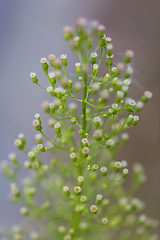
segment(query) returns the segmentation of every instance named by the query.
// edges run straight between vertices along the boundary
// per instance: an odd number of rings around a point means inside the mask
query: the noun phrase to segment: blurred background
[[[77,18],[82,16],[91,20],[95,19],[106,26],[106,32],[113,40],[112,42],[115,47],[115,53],[122,60],[126,50],[131,49],[135,52],[135,56],[132,65],[135,71],[133,78],[133,83],[134,89],[133,98],[138,100],[145,90],[149,90],[153,93],[153,97],[145,106],[143,110],[140,114],[140,120],[136,128],[130,129],[130,140],[119,155],[119,159],[125,159],[129,162],[129,166],[136,162],[141,162],[145,168],[148,179],[141,189],[137,192],[136,196],[146,202],[146,206],[145,213],[154,218],[160,218],[160,112],[159,108],[160,100],[160,76],[159,72],[160,66],[160,2],[159,0],[130,1],[126,0],[88,0],[84,1],[72,0],[44,0],[24,1],[0,0],[0,106],[0,160],[5,160],[10,152],[16,152],[21,160],[26,160],[24,156],[17,151],[13,143],[19,133],[24,132],[30,148],[33,145],[35,132],[32,125],[32,121],[36,112],[40,113],[43,117],[43,121],[49,119],[43,113],[41,106],[41,102],[45,100],[50,100],[45,92],[33,84],[29,76],[30,72],[36,72],[43,86],[48,86],[41,68],[40,57],[47,57],[51,53],[59,56],[63,53],[68,54],[68,61],[72,63],[70,69],[74,68],[75,57],[63,39],[62,29],[64,25],[70,25],[74,27]],[[7,196],[10,190],[8,181],[0,174],[0,225],[4,224],[13,225],[21,219],[18,207],[9,203]]]

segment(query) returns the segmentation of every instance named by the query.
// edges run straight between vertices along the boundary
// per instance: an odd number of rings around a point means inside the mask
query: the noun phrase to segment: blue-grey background
[[[74,65],[75,58],[72,59],[73,55],[62,37],[62,29],[64,25],[68,25],[75,26],[75,22],[78,17],[83,16],[91,20],[96,19],[105,25],[107,34],[112,38],[118,56],[122,57],[126,50],[131,49],[135,52],[133,64],[135,71],[133,80],[135,100],[139,98],[145,89],[153,92],[153,98],[149,101],[140,114],[140,121],[137,127],[130,131],[131,138],[126,146],[119,156],[120,159],[126,159],[130,165],[135,162],[142,162],[145,168],[148,180],[138,192],[136,196],[145,201],[147,205],[145,212],[152,217],[156,218],[160,218],[160,194],[159,190],[160,180],[160,154],[159,150],[160,144],[160,113],[159,109],[160,97],[160,76],[159,72],[160,66],[160,0],[136,0],[132,1],[124,0],[47,0],[0,0],[0,160],[7,159],[8,153],[16,151],[17,155],[25,161],[25,157],[20,153],[18,153],[13,143],[19,133],[23,132],[28,140],[30,149],[34,141],[35,132],[32,125],[32,121],[35,113],[37,112],[43,115],[43,121],[48,118],[43,114],[40,103],[46,99],[50,100],[47,94],[33,84],[29,76],[30,72],[35,71],[40,78],[42,85],[47,86],[44,75],[41,69],[41,65],[39,61],[41,57],[46,57],[51,53],[59,56],[63,53],[67,54],[70,62]],[[10,191],[8,181],[0,174],[0,224],[6,224],[11,225],[22,218],[19,212],[19,208],[9,203],[7,196]]]

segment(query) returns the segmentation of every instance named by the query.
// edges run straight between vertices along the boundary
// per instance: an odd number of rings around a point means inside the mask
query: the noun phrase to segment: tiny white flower
[[[130,58],[132,58],[134,56],[134,52],[131,50],[127,50],[126,52],[126,56]]]
[[[80,188],[82,187],[76,186],[74,188],[75,193],[80,193],[82,189]]]
[[[28,152],[28,156],[30,157],[34,157],[35,155],[33,151],[29,151],[31,152]]]
[[[67,55],[66,54],[62,54],[60,57],[60,58],[65,60],[66,58],[67,60]]]
[[[107,59],[111,59],[115,56],[113,54],[110,56],[106,55]]]
[[[113,45],[109,43],[106,47],[107,49],[108,50],[112,50],[113,49]]]
[[[113,139],[109,139],[106,141],[106,145],[111,147],[112,145],[113,147],[114,141]]]
[[[98,69],[98,64],[93,64],[93,69],[96,70]]]
[[[129,90],[129,86],[125,85],[123,85],[121,89],[123,92],[127,92]]]
[[[87,197],[82,195],[80,198],[80,199],[81,202],[85,202],[87,198],[85,198]]]
[[[128,172],[129,172],[127,168],[124,168],[123,170],[123,174],[128,174]]]
[[[103,224],[107,224],[108,223],[108,219],[106,218],[102,218],[102,220],[101,220]]]
[[[15,186],[17,185],[11,187],[11,193],[16,196],[17,195],[19,194],[19,191],[17,187]]]
[[[114,104],[116,103],[112,104],[112,107],[115,111],[118,107],[118,104]]]
[[[121,134],[121,139],[126,141],[127,140],[129,139],[129,134],[124,132],[124,133]]]
[[[64,226],[59,226],[58,229],[59,234],[60,233],[64,233],[66,231],[66,227]]]
[[[52,86],[48,86],[47,88],[47,92],[51,93],[49,92],[53,91],[53,87]]]
[[[98,169],[98,165],[96,164],[94,164],[93,167],[96,171]]]
[[[121,162],[117,161],[116,163],[115,161],[115,167],[119,169],[119,167],[120,169],[122,165]]]
[[[126,79],[122,82],[126,85],[129,86],[131,83],[131,79]]]
[[[43,64],[47,63],[47,59],[45,58],[41,58],[40,60],[41,64]]]
[[[112,37],[111,39],[108,35],[105,40],[106,40],[106,42],[110,43],[112,39]]]
[[[78,62],[76,63],[75,64],[76,68],[77,67],[81,66],[81,64],[82,63]]]
[[[59,129],[61,125],[59,125],[61,124],[57,122],[54,126],[55,129]]]
[[[77,109],[77,104],[75,102],[71,102],[69,105],[70,112],[71,111],[76,111]]]
[[[16,154],[14,153],[10,153],[8,156],[9,159],[12,160],[16,159]]]
[[[145,91],[144,94],[145,97],[149,99],[152,98],[153,95],[152,92],[149,91]]]
[[[32,72],[31,71],[30,76],[31,78],[35,78],[36,77],[36,73]]]
[[[34,119],[32,123],[34,124],[32,125],[36,127],[40,125],[39,120],[36,119],[35,121]]]
[[[103,100],[107,100],[109,97],[109,92],[106,88],[105,90],[102,90],[101,93],[101,97]]]
[[[89,148],[88,147],[84,147],[82,150],[83,155],[84,154],[88,154],[89,152]]]
[[[129,101],[129,105],[131,106],[135,106],[136,104],[136,103],[133,99]]]
[[[122,98],[124,97],[124,92],[119,90],[118,92],[117,90],[117,97]]]
[[[95,52],[94,52],[92,53],[91,54],[91,58],[97,58],[98,56],[99,55]]]
[[[70,235],[66,235],[63,239],[64,240],[71,240],[71,239]]]
[[[121,161],[122,167],[127,167],[128,164],[126,160],[123,160]]]
[[[106,167],[102,167],[101,166],[100,171],[104,173],[105,172],[107,172],[107,168]]]
[[[102,200],[103,196],[101,194],[97,194],[99,195],[96,195],[96,199],[100,201]]]
[[[49,72],[51,73],[48,73],[50,79],[55,78],[55,73],[53,72]]]
[[[144,105],[144,103],[140,101],[139,100],[136,104],[136,106],[138,109],[142,109]]]
[[[40,135],[39,133],[35,135],[36,140],[41,140],[42,138],[41,133]]]
[[[34,161],[32,164],[32,167],[36,169],[37,168],[39,167],[39,162],[38,161]]]
[[[97,212],[97,206],[96,205],[92,205],[90,208],[90,211],[93,212]]]
[[[118,69],[116,67],[112,67],[111,70],[113,72],[114,72]]]
[[[72,159],[76,158],[76,155],[73,151],[70,155],[71,160]]]
[[[49,108],[49,102],[47,101],[42,102],[42,105],[41,105],[44,110],[45,110]]]
[[[21,143],[21,140],[17,139],[14,141],[15,146],[17,146],[17,147],[21,145],[22,141]]]
[[[101,138],[103,134],[102,135],[102,130],[98,130],[94,131],[95,138],[100,139]]]
[[[26,168],[30,168],[31,164],[31,162],[29,161],[24,161],[24,167]]]
[[[55,59],[55,55],[54,54],[50,54],[48,57],[49,60],[52,61]]]
[[[38,119],[40,118],[40,114],[36,113],[38,114],[35,114],[35,118]]]
[[[37,147],[39,150],[43,148],[44,146],[42,144],[38,144]]]
[[[69,187],[68,186],[64,186],[63,189],[64,192],[68,192],[69,191]]]
[[[84,178],[83,176],[80,176],[76,179],[80,182],[83,182]]]
[[[139,119],[139,116],[134,116],[133,119],[136,123]]]
[[[88,139],[87,138],[83,138],[82,141],[83,144],[88,144]]]
[[[26,215],[28,213],[28,209],[25,207],[21,207],[20,209],[20,213],[24,215]]]
[[[93,121],[96,122],[101,123],[101,121],[100,117],[96,116],[98,117],[94,117]]]
[[[93,83],[91,87],[94,91],[98,91],[100,87],[101,86],[97,83]]]
[[[106,27],[104,25],[100,24],[100,26],[99,24],[97,28],[98,30],[99,31],[105,31]]]
[[[132,67],[130,66],[128,66],[126,70],[126,72],[130,75],[134,73],[132,72],[134,72]]]
[[[80,40],[79,36],[75,36],[74,39],[74,41],[79,41]]]

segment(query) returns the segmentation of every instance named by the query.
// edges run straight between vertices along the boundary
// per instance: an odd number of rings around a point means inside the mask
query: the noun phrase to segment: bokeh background
[[[126,159],[129,163],[130,167],[134,162],[140,162],[144,165],[148,179],[141,189],[137,192],[136,196],[145,201],[146,205],[145,213],[154,218],[160,218],[160,112],[159,108],[160,100],[160,0],[90,0],[28,0],[24,1],[12,0],[0,0],[0,160],[7,159],[8,153],[16,151],[17,155],[25,161],[24,155],[18,153],[13,143],[19,133],[23,132],[27,138],[30,149],[34,141],[35,132],[32,125],[32,121],[35,113],[37,112],[43,115],[43,122],[47,118],[41,109],[41,102],[49,98],[46,93],[33,84],[29,76],[30,72],[35,71],[40,78],[41,83],[46,86],[45,77],[41,69],[40,58],[47,57],[51,52],[58,56],[65,52],[74,68],[74,63],[76,59],[63,39],[62,34],[62,29],[64,25],[68,25],[75,26],[75,22],[78,17],[82,16],[92,20],[96,19],[106,26],[106,32],[113,40],[112,42],[115,47],[115,55],[122,59],[126,50],[131,49],[136,53],[132,65],[135,70],[133,81],[134,90],[133,97],[136,101],[146,89],[153,92],[153,98],[149,101],[140,114],[140,121],[137,127],[130,130],[130,140],[120,154],[118,159]],[[9,203],[7,196],[10,191],[8,181],[0,174],[0,225],[5,224],[11,225],[21,220],[19,208]]]

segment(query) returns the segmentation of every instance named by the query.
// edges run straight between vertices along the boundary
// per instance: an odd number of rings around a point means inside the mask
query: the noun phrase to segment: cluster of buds
[[[129,90],[132,84],[132,75],[134,71],[130,63],[135,53],[131,50],[127,50],[122,62],[114,63],[114,48],[111,37],[105,35],[105,26],[95,21],[88,22],[85,18],[79,18],[76,24],[76,32],[69,26],[64,27],[64,38],[78,58],[73,65],[74,73],[68,72],[69,59],[65,53],[57,57],[53,54],[40,60],[48,84],[46,88],[42,87],[35,73],[30,73],[31,80],[47,93],[52,100],[42,102],[42,109],[49,115],[48,125],[50,129],[47,135],[42,125],[40,114],[36,114],[33,123],[35,130],[41,132],[35,135],[36,144],[29,152],[24,134],[19,134],[14,143],[29,159],[24,159],[22,166],[31,173],[29,178],[24,179],[22,192],[16,185],[16,175],[21,166],[15,154],[9,154],[10,164],[4,161],[2,167],[4,174],[12,180],[10,199],[14,202],[20,201],[25,205],[19,209],[21,214],[28,217],[37,222],[41,233],[31,232],[27,238],[37,240],[41,237],[48,239],[54,235],[56,239],[70,240],[75,239],[103,239],[102,231],[109,231],[109,239],[115,239],[114,231],[122,227],[122,239],[136,238],[145,233],[145,239],[152,239],[147,232],[157,226],[157,222],[142,214],[137,218],[137,212],[143,210],[144,204],[141,200],[132,197],[132,191],[136,190],[146,179],[143,167],[137,163],[133,167],[133,181],[130,186],[131,191],[126,192],[123,185],[129,172],[127,160],[115,161],[117,153],[129,139],[128,129],[136,126],[140,118],[138,113],[152,96],[151,91],[145,91],[139,99],[129,97]],[[13,239],[23,239],[22,231],[14,229]],[[103,76],[100,76],[100,67],[105,57],[106,71]],[[47,150],[52,156],[48,165]],[[129,227],[129,234],[123,231],[124,227]],[[98,40],[97,46],[94,47],[96,36]],[[46,143],[42,142],[42,137],[46,139]],[[94,223],[102,225],[95,227]]]

